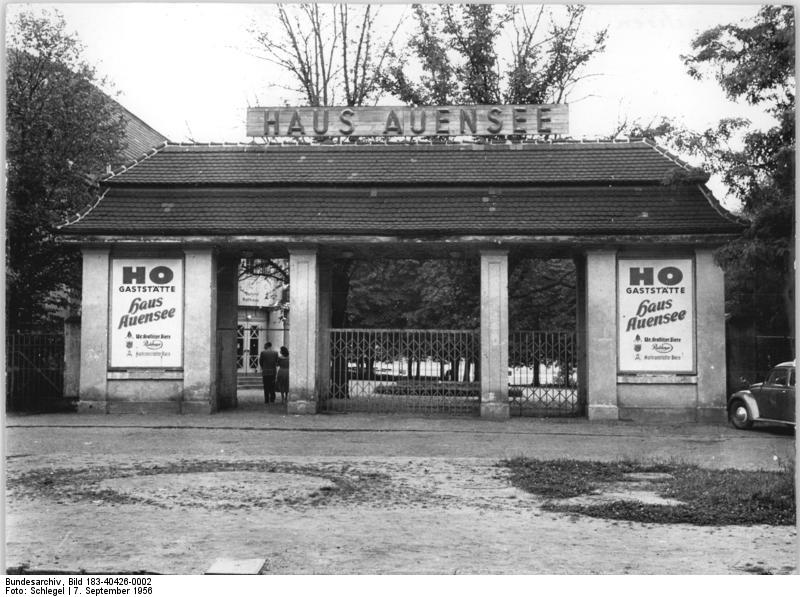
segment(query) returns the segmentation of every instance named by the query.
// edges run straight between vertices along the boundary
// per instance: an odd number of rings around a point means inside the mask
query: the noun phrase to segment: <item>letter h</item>
[[[274,113],[274,118],[270,118],[270,113],[268,110],[264,110],[264,135],[267,136],[271,133],[269,133],[270,126],[274,126],[274,135],[280,135],[279,126],[279,111],[276,110]]]
[[[643,285],[652,286],[654,282],[653,272],[653,268],[630,268],[630,285],[633,286]]]
[[[125,266],[127,267],[123,267],[123,277],[122,284],[129,284],[133,283],[140,284],[145,284],[145,267],[142,266],[134,268]]]

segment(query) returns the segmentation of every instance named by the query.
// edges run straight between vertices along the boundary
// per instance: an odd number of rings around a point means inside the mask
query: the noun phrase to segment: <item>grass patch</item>
[[[796,520],[795,504],[794,465],[789,465],[777,472],[703,469],[695,465],[665,463],[645,464],[630,462],[602,462],[569,460],[543,461],[518,458],[501,462],[514,486],[547,499],[542,508],[555,512],[575,513],[599,518],[652,523],[685,523],[697,525],[794,525]],[[596,501],[582,504],[564,503],[565,499],[583,496],[599,496],[606,484],[627,482],[631,473],[666,473],[670,475],[648,482],[647,489],[662,497],[681,501],[682,505],[646,504],[636,500]]]

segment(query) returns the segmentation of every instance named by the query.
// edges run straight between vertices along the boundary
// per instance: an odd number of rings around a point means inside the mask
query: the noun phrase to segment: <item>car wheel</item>
[[[734,400],[729,407],[729,419],[732,425],[738,429],[748,429],[752,427],[753,423],[752,415],[744,401],[740,400]]]

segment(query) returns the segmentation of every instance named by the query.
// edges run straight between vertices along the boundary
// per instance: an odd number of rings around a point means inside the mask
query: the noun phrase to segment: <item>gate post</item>
[[[616,250],[588,250],[586,258],[586,311],[585,315],[586,329],[586,375],[585,379],[588,416],[589,420],[602,419],[610,419],[615,420],[619,418],[617,400],[617,353]]]
[[[726,421],[726,376],[725,327],[724,271],[714,262],[713,249],[695,249],[696,269],[696,351],[696,355],[697,379],[697,394],[696,421],[717,423]]]
[[[237,392],[237,373],[236,334],[238,310],[238,285],[239,259],[237,255],[227,254],[219,256],[218,281],[217,324],[217,336],[218,404],[219,408],[234,408],[238,405]]]
[[[481,393],[480,415],[485,418],[504,419],[511,417],[508,399],[508,356],[509,348],[508,325],[508,250],[485,249],[481,251]]]
[[[578,385],[577,390],[577,395],[580,406],[580,415],[586,415],[587,396],[586,391],[587,367],[587,339],[586,335],[587,325],[587,315],[586,308],[587,300],[586,277],[586,255],[580,255],[573,258],[576,274],[576,357],[578,373],[577,378]]]
[[[77,399],[79,395],[80,362],[81,358],[81,318],[72,314],[64,320],[64,361],[63,384],[63,397],[66,399]]]
[[[319,310],[319,272],[316,248],[298,247],[289,249],[291,323],[289,332],[291,352],[289,391],[287,414],[315,414],[317,406],[317,369],[320,315]]]
[[[110,276],[109,247],[100,248],[84,248],[82,252],[82,293],[81,346],[78,412],[87,412],[106,413],[108,406],[107,376],[108,364],[109,281]]]
[[[319,330],[317,366],[317,393],[320,400],[325,400],[330,396],[331,376],[331,335],[330,331],[332,326],[332,262],[327,258],[319,262]]]
[[[216,268],[217,262],[215,250],[210,248],[184,249],[185,259],[185,290],[184,294],[185,316],[184,330],[183,393],[180,408],[181,413],[199,413],[208,414],[217,411],[217,272]]]

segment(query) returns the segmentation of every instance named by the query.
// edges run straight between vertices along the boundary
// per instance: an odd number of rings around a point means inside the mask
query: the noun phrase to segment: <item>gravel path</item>
[[[6,565],[27,565],[33,569],[103,572],[144,570],[161,573],[200,574],[218,558],[264,558],[266,574],[528,574],[671,574],[790,573],[796,559],[797,539],[794,527],[704,527],[617,522],[544,512],[538,499],[512,487],[496,463],[506,456],[556,457],[566,456],[607,459],[655,453],[660,442],[667,457],[717,467],[746,450],[756,454],[752,468],[768,468],[794,451],[794,436],[781,433],[744,434],[720,429],[716,435],[676,434],[628,426],[513,424],[504,430],[480,422],[398,419],[380,429],[367,429],[372,423],[350,418],[350,429],[340,419],[312,417],[314,428],[290,429],[296,418],[275,419],[265,428],[212,429],[187,426],[133,425],[130,418],[99,417],[92,420],[115,425],[63,424],[47,419],[24,418],[23,425],[7,420]]]

